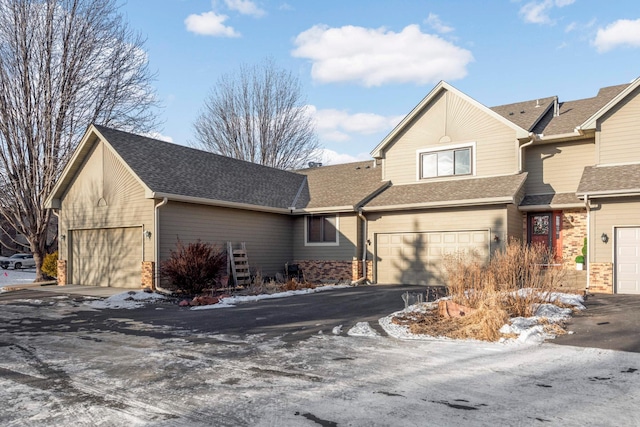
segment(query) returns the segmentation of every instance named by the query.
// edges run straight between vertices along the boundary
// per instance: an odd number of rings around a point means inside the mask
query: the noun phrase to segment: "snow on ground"
[[[517,345],[404,336],[406,329],[390,323],[390,317],[379,320],[392,337],[373,337],[369,323],[359,322],[344,335],[340,324],[331,325],[333,334],[321,334],[289,345],[279,338],[265,338],[258,334],[233,336],[205,333],[135,321],[122,316],[108,319],[119,326],[115,329],[93,324],[92,318],[79,316],[79,311],[92,312],[100,301],[111,308],[147,303],[153,294],[125,293],[86,305],[63,297],[24,304],[3,304],[0,311],[0,425],[41,426],[74,425],[133,426],[352,426],[447,426],[526,425],[573,426],[640,425],[640,354],[551,344]],[[561,316],[567,313],[540,305],[537,316]],[[522,319],[511,323],[512,328],[521,323],[533,325],[533,320]]]
[[[346,333],[350,336],[363,337],[376,337],[380,336],[370,325],[368,322],[359,322]]]
[[[107,298],[84,302],[85,304],[93,308],[100,309],[133,309],[143,307],[147,303],[157,302],[157,301],[166,299],[166,297],[160,294],[156,293],[141,291],[129,291],[120,293]]]
[[[278,293],[242,296],[233,296],[224,298],[217,304],[199,306],[191,307],[191,310],[203,310],[233,307],[239,303],[252,302],[269,299],[275,299],[320,292],[346,288],[350,287],[350,285],[329,285],[325,286],[321,286],[314,288],[309,288],[300,290],[279,292]]]
[[[28,284],[34,282],[36,274],[35,273],[35,269],[26,269],[20,270],[6,269],[0,269],[0,292],[3,292],[5,286],[20,285]]]
[[[341,335],[323,334],[287,346],[281,339],[265,339],[258,335],[223,336],[176,329],[167,331],[153,325],[119,319],[119,329],[109,330],[71,314],[46,330],[11,332],[11,325],[18,327],[33,315],[33,306],[4,305],[0,315],[0,359],[0,425],[41,426],[73,425],[134,426],[379,426],[453,426],[526,425],[573,426],[638,425],[640,421],[640,354],[545,344],[534,346],[507,346],[495,343],[460,341],[406,341],[385,337],[370,339]],[[42,313],[58,309],[56,305],[38,308]],[[61,326],[76,324],[74,331]]]

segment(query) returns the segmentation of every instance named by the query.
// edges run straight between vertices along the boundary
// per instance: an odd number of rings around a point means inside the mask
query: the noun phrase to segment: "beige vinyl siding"
[[[507,236],[507,210],[504,205],[497,207],[493,206],[443,209],[402,212],[367,213],[368,225],[367,237],[371,242],[375,242],[376,235],[386,233],[413,233],[488,230],[491,244],[490,251],[492,252],[501,247]],[[370,254],[368,259],[374,259],[375,266],[376,254]],[[494,240],[494,236],[498,236],[498,241]],[[375,250],[373,246],[369,246],[371,250]]]
[[[591,229],[590,234],[591,243],[589,256],[592,262],[613,262],[613,247],[614,227],[619,226],[640,226],[640,197],[635,197],[631,198],[625,197],[626,198],[606,199],[598,199],[592,200],[593,207],[590,214]],[[606,233],[610,240],[606,244],[601,241],[602,233]]]
[[[432,149],[466,143],[476,143],[475,158],[475,176],[491,176],[515,173],[518,168],[515,131],[451,92],[444,92],[433,100],[396,140],[386,148],[384,153],[383,174],[385,180],[391,180],[395,185],[416,182],[418,165],[417,150]]]
[[[547,194],[576,192],[585,166],[591,166],[595,164],[595,146],[591,140],[583,140],[578,142],[546,144],[528,147],[525,152],[525,169],[528,173],[525,188],[526,194]]]
[[[509,204],[506,209],[507,225],[507,239],[515,238],[521,241],[526,238],[524,231],[524,225],[523,214],[519,211],[517,206],[513,204]]]
[[[259,270],[264,275],[273,275],[277,272],[282,272],[286,263],[292,261],[291,242],[291,218],[286,215],[191,204],[169,201],[169,203],[159,209],[160,245],[160,260],[166,259],[174,248],[178,237],[185,243],[194,242],[198,240],[218,245],[224,249],[228,240],[238,246],[241,242],[245,242],[252,274]]]
[[[144,230],[154,231],[153,219],[154,200],[145,199],[145,190],[139,182],[102,142],[98,141],[96,145],[78,173],[67,192],[61,199],[62,207],[60,218],[60,235],[70,236],[69,230],[78,229],[93,229],[140,226],[144,226]],[[144,260],[153,261],[153,239],[144,239]],[[68,259],[68,240],[60,240],[59,251],[61,259]]]
[[[359,231],[358,233],[358,218],[356,213],[342,213],[338,215],[338,232],[339,246],[317,246],[313,245],[305,246],[305,226],[306,216],[299,216],[294,218],[293,239],[293,258],[297,260],[347,261],[353,260],[353,258],[358,256],[357,251]]]
[[[611,111],[606,114],[599,122],[599,164],[610,164],[636,162],[640,162],[640,145],[638,142],[638,136],[640,133],[640,96],[640,88],[637,89]]]

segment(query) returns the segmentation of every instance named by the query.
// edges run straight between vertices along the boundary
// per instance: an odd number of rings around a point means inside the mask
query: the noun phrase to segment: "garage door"
[[[444,255],[454,253],[458,251],[474,250],[482,260],[487,259],[489,254],[489,235],[488,230],[474,230],[472,231],[440,232],[410,233],[385,233],[376,235],[376,267],[378,283],[394,283],[428,285],[439,285],[443,284],[442,276],[443,272],[442,262]]]
[[[616,292],[623,294],[640,294],[640,227],[630,227],[626,228],[616,228],[615,239],[616,248],[615,251],[615,264]]]
[[[139,288],[141,284],[142,238],[142,227],[132,227],[129,228],[95,229],[89,230],[73,230],[72,235],[72,283],[76,284],[108,287]]]

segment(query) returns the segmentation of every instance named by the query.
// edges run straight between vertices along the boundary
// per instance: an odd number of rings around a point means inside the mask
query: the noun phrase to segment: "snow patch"
[[[368,322],[359,322],[354,326],[346,333],[350,336],[363,337],[380,337],[379,333],[374,330],[369,324]]]
[[[129,291],[114,295],[105,299],[85,302],[87,306],[97,309],[133,309],[142,307],[147,303],[160,301],[167,298],[161,294],[142,291]]]
[[[217,304],[191,307],[190,310],[201,310],[225,308],[233,307],[237,304],[247,302],[252,302],[269,299],[273,299],[289,297],[298,295],[302,295],[338,289],[348,288],[351,285],[329,285],[320,287],[291,291],[286,291],[277,293],[243,296],[233,296],[224,298]]]

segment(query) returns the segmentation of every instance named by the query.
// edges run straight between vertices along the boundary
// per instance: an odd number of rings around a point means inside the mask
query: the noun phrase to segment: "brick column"
[[[142,270],[141,275],[141,287],[144,289],[156,290],[155,289],[154,270],[155,264],[153,261],[143,261],[141,266]]]
[[[589,289],[591,292],[600,293],[612,294],[614,290],[613,281],[613,263],[597,263],[593,262],[589,264],[590,284]]]
[[[58,260],[57,263],[57,282],[58,286],[63,286],[67,284],[67,261],[65,260]]]

